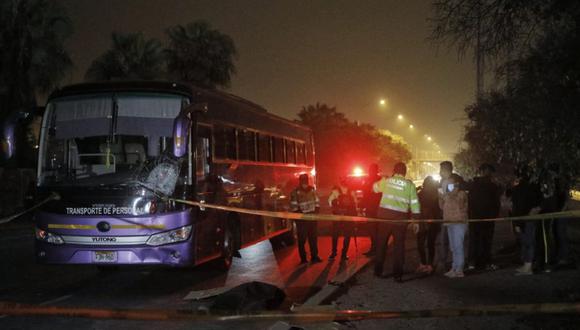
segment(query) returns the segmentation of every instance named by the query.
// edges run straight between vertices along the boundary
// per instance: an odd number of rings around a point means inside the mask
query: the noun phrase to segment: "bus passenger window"
[[[284,139],[275,137],[276,138],[273,138],[274,143],[273,148],[274,146],[274,162],[282,163],[286,162],[285,161]]]
[[[305,164],[306,162],[305,144],[303,143],[298,142],[297,144],[296,142],[296,146],[297,154],[296,152],[297,157],[296,162],[298,164]]]
[[[244,130],[238,130],[238,144],[239,160],[245,160],[256,161],[256,144],[255,140],[256,136],[256,133],[250,131]]]
[[[286,144],[286,162],[289,163],[295,164],[296,162],[295,142],[293,141],[286,140],[285,142]]]
[[[263,134],[259,134],[258,137],[258,148],[259,158],[258,160],[262,162],[272,162],[271,145],[270,136]]]
[[[235,128],[231,127],[221,126],[214,127],[215,149],[215,157],[223,159],[236,159],[236,139]]]
[[[197,181],[202,180],[206,178],[210,171],[210,167],[209,163],[210,157],[210,150],[209,137],[199,136],[196,141],[197,141],[196,146],[197,150],[196,155],[197,156],[196,161],[196,171]]]
[[[220,126],[215,126],[214,129],[214,149],[215,157],[221,159],[225,158],[226,152],[225,139],[225,135],[224,128]]]

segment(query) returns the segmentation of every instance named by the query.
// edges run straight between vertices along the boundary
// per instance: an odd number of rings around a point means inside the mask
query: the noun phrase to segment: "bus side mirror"
[[[187,152],[188,133],[192,122],[197,126],[196,119],[198,113],[205,113],[208,111],[208,107],[207,103],[195,103],[187,106],[182,109],[179,114],[174,121],[173,129],[174,151],[173,153],[175,157],[183,157]]]

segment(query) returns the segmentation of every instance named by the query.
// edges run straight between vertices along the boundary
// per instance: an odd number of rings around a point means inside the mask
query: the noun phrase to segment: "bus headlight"
[[[155,246],[180,242],[189,239],[192,230],[192,226],[191,225],[185,226],[177,229],[152,235],[148,240],[146,244],[148,245]]]
[[[64,244],[64,240],[59,235],[53,234],[44,230],[37,228],[35,228],[35,235],[36,239],[45,242],[58,245]]]

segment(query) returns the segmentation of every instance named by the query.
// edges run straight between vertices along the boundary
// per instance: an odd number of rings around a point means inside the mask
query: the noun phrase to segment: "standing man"
[[[539,266],[542,267],[544,272],[551,272],[553,266],[564,265],[567,263],[567,258],[569,249],[566,234],[566,227],[567,219],[546,219],[538,222],[538,234],[536,238],[539,243],[539,251],[537,251]],[[569,193],[569,186],[561,173],[559,164],[553,163],[540,175],[540,187],[543,198],[540,213],[545,213],[560,212],[565,210]]]
[[[530,168],[525,165],[520,165],[516,171],[517,182],[512,191],[512,203],[513,201],[512,215],[516,217],[520,216],[535,215],[541,211],[542,195],[539,185],[530,182]],[[516,231],[520,233],[521,241],[521,256],[523,265],[516,270],[516,275],[533,275],[532,263],[534,262],[536,238],[537,221],[531,220],[525,221],[517,221]]]
[[[383,178],[373,185],[373,192],[382,194],[377,216],[382,219],[393,220],[404,220],[409,218],[410,213],[417,217],[420,213],[420,207],[415,186],[412,181],[405,178],[407,170],[405,163],[399,162],[394,167],[394,175],[390,178]],[[406,237],[407,224],[403,223],[392,223],[382,222],[378,224],[378,230],[376,248],[377,255],[374,272],[376,276],[382,277],[388,239],[392,234],[394,239],[394,248],[393,273],[395,282],[402,283],[404,259],[405,235]]]
[[[368,176],[364,184],[361,205],[364,210],[364,216],[371,218],[376,218],[382,194],[373,192],[373,184],[382,179],[379,173],[379,168],[375,162],[369,166]],[[376,249],[376,244],[377,222],[369,222],[367,225],[371,242],[370,250],[364,253],[367,256],[374,256]]]
[[[489,164],[482,164],[479,169],[480,176],[473,179],[470,183],[468,188],[469,192],[469,218],[474,219],[489,219],[498,217],[500,209],[500,200],[501,196],[499,186],[492,181],[492,175],[495,171],[494,167]],[[495,222],[471,222],[469,226],[469,265],[468,269],[476,269],[496,270],[497,266],[492,263],[492,244]]]
[[[307,174],[301,174],[299,177],[299,186],[291,192],[290,207],[292,212],[307,214],[311,214],[318,213],[320,206],[318,197],[314,188],[308,184],[309,179]],[[307,263],[305,244],[307,238],[309,243],[311,258],[311,263],[315,263],[323,261],[318,257],[317,234],[317,222],[308,220],[295,220],[298,238],[298,246],[300,257],[300,265]]]
[[[444,273],[447,271],[447,262],[449,251],[449,239],[447,231],[447,226],[443,226],[439,234],[439,238],[436,240],[439,242],[438,247],[436,254],[438,261],[436,267],[442,269]],[[440,170],[439,172],[441,179],[439,187],[439,198],[443,199],[445,194],[449,192],[448,190],[448,186],[450,178],[453,173],[453,165],[451,161],[444,161],[440,163]]]
[[[357,208],[356,197],[353,191],[351,191],[347,185],[346,178],[342,177],[340,181],[339,185],[334,187],[328,199],[329,206],[332,208],[333,214],[340,215],[357,216]],[[354,223],[346,221],[333,221],[331,225],[332,243],[332,251],[329,260],[333,260],[337,254],[337,249],[339,232],[342,232],[343,238],[343,242],[341,256],[341,262],[348,260],[348,253],[349,245],[354,229]]]

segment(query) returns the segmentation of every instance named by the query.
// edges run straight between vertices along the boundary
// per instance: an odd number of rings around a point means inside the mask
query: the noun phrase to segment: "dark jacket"
[[[381,177],[377,175],[376,177],[369,177],[365,182],[362,191],[363,194],[361,203],[361,207],[366,208],[366,216],[376,216],[377,211],[379,206],[382,195],[381,193],[375,193],[373,190],[373,186],[375,182],[380,181]]]
[[[530,211],[534,208],[540,206],[542,202],[542,196],[541,191],[539,186],[525,181],[522,181],[512,189],[512,216],[524,216],[529,215]]]
[[[332,206],[333,214],[342,215],[356,216],[357,215],[355,198],[353,192],[349,189],[345,192],[339,187],[335,187],[331,196],[332,199],[329,199],[331,206]]]
[[[441,210],[439,206],[439,200],[438,191],[435,189],[429,189],[423,188],[418,192],[418,196],[421,207],[421,219],[442,219],[442,214]]]
[[[475,177],[468,185],[469,190],[468,199],[469,217],[473,219],[481,219],[496,218],[499,214],[501,202],[500,204],[501,195],[499,186],[492,181],[490,177]]]
[[[547,173],[541,179],[540,192],[541,190],[543,199],[541,205],[541,213],[559,212],[563,209],[569,196],[569,189],[568,185],[562,177],[552,172]]]

